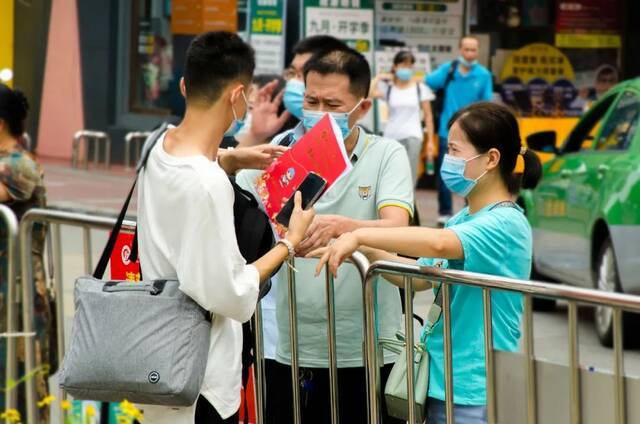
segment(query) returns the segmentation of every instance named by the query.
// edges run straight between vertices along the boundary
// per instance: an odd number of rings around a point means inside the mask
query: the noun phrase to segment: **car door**
[[[571,277],[585,286],[592,287],[591,256],[591,233],[595,220],[604,214],[601,206],[603,197],[614,187],[615,181],[620,173],[627,173],[632,165],[628,160],[627,152],[637,128],[640,114],[640,98],[636,92],[627,89],[617,98],[598,133],[594,142],[593,150],[586,154],[581,155],[576,166],[580,171],[571,176],[567,201],[567,213],[566,222],[569,241],[573,247],[567,255],[569,260]]]
[[[568,211],[568,201],[574,203],[578,200],[571,191],[572,180],[587,173],[583,157],[593,151],[593,142],[601,127],[618,93],[612,93],[594,106],[580,121],[564,142],[559,154],[548,163],[544,177],[533,193],[536,222],[533,229],[534,241],[534,259],[537,270],[550,277],[575,284],[579,284],[575,271],[576,265],[573,252],[577,229],[575,221],[572,217],[573,211]]]

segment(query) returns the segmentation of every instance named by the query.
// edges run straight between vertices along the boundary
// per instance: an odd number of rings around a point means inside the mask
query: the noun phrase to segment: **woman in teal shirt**
[[[327,262],[335,275],[341,263],[359,248],[372,260],[393,260],[411,263],[417,262],[390,253],[419,258],[419,264],[522,279],[530,278],[532,254],[532,238],[531,229],[522,211],[512,200],[521,188],[534,188],[541,176],[541,165],[537,156],[522,146],[517,121],[511,112],[502,106],[482,101],[461,110],[449,122],[448,151],[440,171],[442,179],[451,191],[466,198],[468,205],[448,222],[444,229],[418,228],[365,228],[343,235],[332,244],[311,254],[321,256],[318,272]],[[451,303],[454,395],[454,417],[456,424],[486,423],[486,372],[485,368],[482,291],[478,288],[454,284],[451,289]],[[494,348],[517,352],[523,306],[520,294],[494,290],[491,295]],[[446,423],[444,403],[445,396],[443,342],[443,320],[439,319],[426,339],[426,345],[430,355],[430,377],[428,395],[428,424]],[[415,279],[414,286],[417,290],[431,289],[431,283]],[[385,276],[392,283],[403,286],[402,278]],[[525,169],[517,169],[519,155]]]

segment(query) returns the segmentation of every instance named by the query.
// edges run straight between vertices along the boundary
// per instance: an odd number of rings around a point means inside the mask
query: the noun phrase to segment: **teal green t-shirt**
[[[463,246],[464,260],[442,261],[444,268],[522,279],[530,279],[532,256],[532,234],[530,226],[522,211],[515,207],[490,205],[471,215],[466,207],[448,222],[446,228],[455,232]],[[454,284],[450,291],[451,297],[454,403],[464,405],[486,405],[486,384],[482,288]],[[523,308],[522,295],[510,292],[491,290],[492,306],[493,342],[496,350],[517,351],[521,333],[520,324]],[[426,341],[430,359],[429,397],[441,400],[445,399],[443,338],[444,320],[441,316]],[[421,258],[418,262],[422,265],[433,266],[434,259]]]

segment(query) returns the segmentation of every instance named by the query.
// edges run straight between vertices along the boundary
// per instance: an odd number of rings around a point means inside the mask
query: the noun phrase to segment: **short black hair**
[[[405,50],[401,51],[399,51],[394,57],[393,62],[394,66],[405,62],[408,60],[412,63],[410,64],[415,64],[416,60],[416,59],[412,52]]]
[[[23,135],[25,126],[25,121],[29,107],[28,101],[22,92],[18,90],[13,90],[4,84],[0,83],[0,119],[6,122],[10,134],[14,137],[20,137]]]
[[[199,35],[192,40],[186,53],[184,77],[187,98],[187,102],[194,101],[209,104],[215,102],[229,83],[240,80],[248,84],[251,80],[255,66],[255,56],[253,48],[242,40],[237,34],[223,31],[217,32],[207,32]]]
[[[486,153],[492,148],[497,149],[500,153],[499,169],[501,177],[510,193],[517,194],[521,187],[527,189],[535,188],[541,177],[542,169],[540,161],[536,153],[528,149],[523,150],[518,123],[514,115],[507,107],[492,102],[477,102],[458,111],[451,119],[448,124],[449,130],[455,122],[465,134],[470,142],[479,153]],[[525,166],[522,174],[514,173],[519,154],[523,156]]]
[[[316,35],[314,36],[307,37],[301,40],[294,46],[292,51],[294,55],[311,54],[317,54],[326,51],[330,51],[348,49],[348,46],[343,42],[332,36],[326,35]]]
[[[358,97],[367,98],[369,92],[371,81],[371,71],[368,63],[362,54],[351,48],[324,52],[314,55],[305,65],[303,71],[305,83],[309,72],[315,72],[321,75],[338,74],[348,76],[350,83],[350,92]]]

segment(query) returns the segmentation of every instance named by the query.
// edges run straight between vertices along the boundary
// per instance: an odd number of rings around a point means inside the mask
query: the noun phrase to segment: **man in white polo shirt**
[[[353,49],[315,54],[304,67],[306,89],[302,124],[294,129],[274,137],[273,144],[292,145],[323,116],[318,111],[333,114],[343,134],[346,151],[353,165],[353,170],[327,191],[315,205],[316,216],[297,252],[299,257],[345,232],[362,227],[392,227],[408,225],[413,212],[413,185],[409,162],[405,149],[395,141],[368,134],[355,124],[371,109],[371,101],[367,99],[370,82],[370,68],[364,57]],[[318,260],[297,258],[296,286],[298,319],[298,346],[300,370],[302,413],[305,424],[330,422],[325,284],[324,274],[316,278],[313,271]],[[337,343],[340,422],[366,423],[366,388],[362,356],[363,328],[362,281],[355,267],[346,263],[341,268],[335,284],[336,336]],[[292,422],[292,402],[288,308],[287,272],[284,266],[278,273],[276,286],[278,341],[275,361],[267,361],[267,422],[285,424]],[[380,335],[392,338],[401,327],[401,305],[398,289],[382,282],[378,290],[378,311]],[[255,194],[255,180],[260,172],[242,171],[237,177],[237,183]],[[382,371],[383,381],[387,377],[395,356],[385,351],[385,367]],[[395,422],[386,416],[384,422]]]

